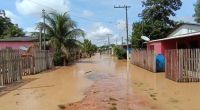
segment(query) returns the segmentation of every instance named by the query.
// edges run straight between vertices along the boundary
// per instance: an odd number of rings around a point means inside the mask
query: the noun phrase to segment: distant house
[[[26,50],[32,46],[37,44],[38,42],[38,38],[32,37],[10,37],[12,38],[0,39],[0,49],[3,49],[8,47],[14,49]]]
[[[129,45],[128,43],[128,48],[130,54],[132,49],[131,44],[130,43]],[[127,49],[127,44],[123,44],[122,46],[126,51]]]
[[[149,41],[147,44],[147,50],[153,50],[157,53],[155,54],[165,54],[165,50],[174,49],[187,49],[200,48],[200,24],[197,24],[185,23],[178,26],[178,27],[174,29],[172,33],[167,36],[166,38],[155,40]]]

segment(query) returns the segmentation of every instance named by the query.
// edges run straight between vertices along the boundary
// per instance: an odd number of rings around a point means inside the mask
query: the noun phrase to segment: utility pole
[[[108,53],[110,56],[110,36],[113,34],[107,34],[108,38]]]
[[[121,44],[123,47],[123,35],[122,38],[122,44]]]
[[[40,26],[40,27],[39,31],[40,29],[39,41],[40,50],[42,50],[42,26]]]
[[[46,14],[44,9],[42,10],[43,18],[43,27],[44,35],[43,33],[44,41],[44,50],[46,50],[46,35],[44,34],[46,34],[45,30],[46,32],[45,25],[45,14]]]
[[[128,37],[128,8],[130,8],[130,6],[125,5],[123,6],[114,6],[114,8],[124,8],[126,12],[126,30],[127,44],[127,61],[129,61],[129,50]]]

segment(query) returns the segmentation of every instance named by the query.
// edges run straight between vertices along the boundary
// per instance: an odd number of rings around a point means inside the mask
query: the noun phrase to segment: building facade
[[[181,25],[177,28],[170,34],[165,38],[163,39],[154,40],[147,43],[147,50],[153,50],[157,53],[155,54],[165,54],[165,50],[174,49],[189,49],[200,48],[200,25],[198,24],[192,24],[186,23],[188,24],[183,24]]]
[[[0,49],[9,48],[16,49],[20,49],[24,50],[22,49],[27,49],[34,45],[38,44],[38,38],[32,37],[10,37],[12,38],[1,39],[0,42]]]

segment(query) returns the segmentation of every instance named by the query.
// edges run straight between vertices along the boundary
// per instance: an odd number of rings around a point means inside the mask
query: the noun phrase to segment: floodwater
[[[80,69],[78,64],[77,66],[63,67],[60,68],[54,71],[26,77],[27,78],[36,78],[36,79],[26,85],[19,88],[6,94],[7,95],[0,96],[0,110],[59,110],[57,106],[61,104],[63,104],[71,102],[75,102],[80,100],[84,97],[84,93],[85,89],[91,86],[92,83],[93,82],[83,77],[84,70],[82,70],[80,66]]]
[[[0,110],[59,110],[58,105],[64,105],[63,109],[68,110],[200,110],[200,94],[200,83],[177,83],[167,79],[164,77],[164,73],[158,73],[156,74],[135,66],[123,60],[117,60],[116,58],[104,55],[103,56],[97,55],[90,59],[86,59],[82,60],[71,66],[58,68],[54,71],[48,72],[41,74],[26,77],[26,79],[33,78],[36,79],[21,87],[6,94],[0,97]]]

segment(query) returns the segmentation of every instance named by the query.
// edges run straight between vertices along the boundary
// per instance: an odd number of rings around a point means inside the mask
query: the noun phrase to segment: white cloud
[[[123,20],[117,20],[117,28],[122,31],[125,31],[126,27],[126,22]]]
[[[113,32],[113,30],[108,27],[107,27],[100,23],[96,23],[94,24],[93,24],[92,28],[87,32],[85,33],[87,33],[86,38],[91,40],[94,44],[99,45],[97,46],[103,45],[108,43],[108,34],[112,34],[110,36],[110,42],[111,44],[115,43],[114,44],[116,43],[116,39],[118,39],[119,42],[119,36]]]
[[[84,10],[83,12],[83,16],[86,17],[92,17],[93,15],[93,13],[92,12],[88,10]]]
[[[28,27],[24,30],[27,32],[38,32],[38,30],[36,30],[36,27]]]
[[[20,22],[20,17],[16,15],[10,11],[9,10],[5,10],[6,16],[10,18],[12,23],[17,24],[21,23]]]
[[[94,39],[101,40],[105,39],[107,36],[107,34],[113,34],[112,30],[107,27],[106,27],[99,23],[98,23],[94,24],[94,25],[91,31],[87,34],[88,38]]]
[[[176,21],[181,21],[189,23],[195,23],[194,18],[195,17],[189,16],[175,16],[177,17],[172,17],[170,18]]]
[[[51,12],[56,10],[57,11],[63,13],[61,12],[65,12],[69,11],[69,4],[70,6],[69,0],[17,0],[16,3],[16,7],[18,12],[24,15],[30,15],[37,16],[41,16],[42,9],[45,9],[47,13],[48,12]]]

